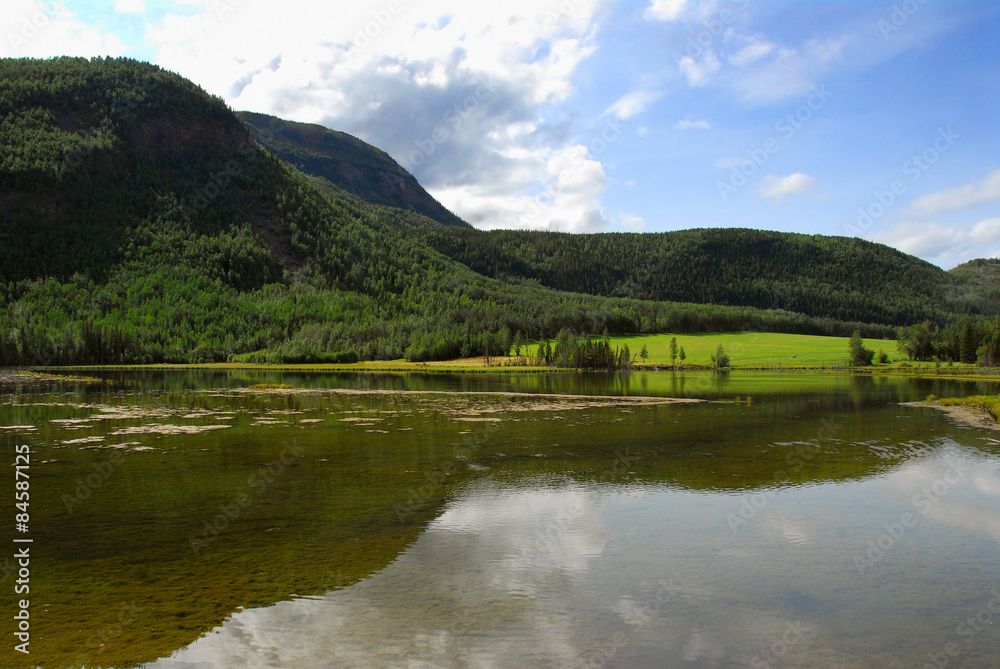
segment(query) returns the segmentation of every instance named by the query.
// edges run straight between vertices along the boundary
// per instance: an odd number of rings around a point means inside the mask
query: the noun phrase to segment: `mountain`
[[[385,183],[402,174],[413,179],[387,155],[355,138],[317,126],[297,124],[266,116],[241,113],[240,117],[257,129],[255,136],[262,145],[306,173],[328,181],[368,202],[417,211],[449,227],[429,225],[419,218],[381,211],[428,245],[482,275],[505,281],[529,281],[557,290],[609,297],[745,306],[802,313],[817,318],[905,325],[927,320],[945,322],[959,314],[988,314],[997,312],[996,264],[993,272],[955,270],[951,273],[885,245],[858,239],[732,228],[716,228],[657,233],[575,234],[511,230],[480,231],[460,222],[435,216],[430,205],[422,209],[385,197]]]
[[[222,102],[176,74],[131,59],[0,59],[0,356],[0,365],[244,361],[300,362],[405,357],[416,361],[498,352],[517,330],[529,337],[552,337],[564,327],[579,332],[723,331],[745,329],[841,334],[860,326],[868,336],[888,335],[888,328],[816,319],[792,312],[590,296],[553,290],[527,280],[505,281],[489,278],[429,247],[417,231],[468,231],[461,225],[446,226],[416,211],[367,202],[324,178],[305,175],[259,145],[248,126]]]
[[[348,134],[331,130],[319,125],[297,123],[266,115],[247,112],[237,112],[237,116],[247,125],[255,139],[286,163],[293,165],[303,172],[321,177],[368,202],[417,212],[444,225],[470,227],[466,223],[452,213],[426,192],[416,179],[384,152]]]

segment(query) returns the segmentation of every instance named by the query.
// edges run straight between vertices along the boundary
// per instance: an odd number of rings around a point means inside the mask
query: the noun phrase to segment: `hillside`
[[[885,245],[849,238],[740,229],[705,229],[658,233],[574,234],[508,230],[480,231],[465,225],[442,228],[413,217],[383,212],[436,250],[483,275],[505,281],[531,281],[558,290],[595,295],[646,300],[721,304],[793,311],[819,318],[905,325],[927,320],[945,323],[956,314],[994,314],[1000,305],[993,273],[954,271],[950,274],[933,265]],[[262,144],[306,173],[322,178],[368,202],[414,210],[451,226],[454,221],[384,196],[385,175],[408,174],[386,154],[346,134],[269,117],[242,113],[240,117],[264,131],[254,135]],[[350,181],[344,175],[346,165],[376,166],[366,172],[352,168]]]
[[[964,299],[975,304],[982,312],[995,314],[1000,313],[1000,259],[975,259],[959,265],[948,271],[955,283],[956,299]]]
[[[656,233],[615,233],[588,235],[515,231],[435,231],[425,238],[431,246],[488,277],[526,277],[553,288],[599,295],[652,300],[670,300],[783,309],[818,317],[902,325],[917,322],[949,319],[958,305],[945,297],[953,281],[941,268],[887,246],[856,239],[732,228],[715,228]]]
[[[305,173],[321,177],[368,202],[418,212],[444,225],[468,227],[466,223],[450,212],[426,192],[416,179],[382,151],[348,134],[331,130],[319,125],[297,123],[270,116],[248,112],[237,112],[237,116],[250,128],[253,137],[281,159]]]
[[[483,276],[428,247],[412,229],[447,229],[413,211],[368,203],[319,177],[309,178],[257,145],[244,123],[223,103],[177,75],[133,60],[61,58],[48,61],[0,59],[0,236],[0,364],[70,364],[246,360],[287,362],[406,358],[424,360],[497,352],[512,331],[531,337],[552,337],[563,327],[578,332],[716,331],[749,329],[843,335],[859,325],[783,312],[585,296],[543,288],[529,282],[506,283]],[[887,328],[860,326],[873,337],[888,334]]]

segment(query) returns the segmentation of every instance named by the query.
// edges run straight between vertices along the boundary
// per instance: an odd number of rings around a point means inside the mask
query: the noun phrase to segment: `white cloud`
[[[1000,201],[1000,170],[996,170],[977,182],[927,195],[918,199],[906,209],[908,213],[914,215],[932,216],[938,214],[957,211],[983,204]]]
[[[141,14],[145,12],[146,10],[145,0],[116,0],[115,3],[114,11],[122,13],[132,13]]]
[[[772,35],[749,33],[745,19],[755,11],[734,12],[734,18],[721,34],[715,34],[710,46],[726,65],[712,77],[712,83],[730,90],[742,101],[755,106],[782,103],[806,94],[813,87],[836,74],[866,69],[887,61],[910,49],[926,49],[935,42],[938,36],[952,31],[964,19],[950,18],[941,13],[924,15],[925,20],[909,22],[905,30],[889,40],[878,38],[878,30],[873,31],[874,21],[870,24],[858,20],[822,27],[822,36],[806,35],[797,41],[779,39]],[[713,19],[719,15],[721,5],[709,2],[703,6],[714,7]]]
[[[690,56],[684,56],[679,62],[679,69],[686,78],[690,86],[695,87],[700,87],[706,85],[710,77],[720,70],[721,64],[713,49],[709,48],[705,52],[700,61]]]
[[[646,231],[646,222],[642,217],[624,212],[619,212],[619,220],[621,227],[628,231],[641,233]]]
[[[4,30],[0,32],[0,57],[17,57],[48,58],[58,56],[92,56],[97,54],[116,56],[124,54],[126,47],[116,35],[103,33],[99,30],[88,25],[63,4],[28,0],[6,0],[3,7]]]
[[[679,70],[690,87],[716,86],[730,91],[742,102],[756,106],[781,103],[803,95],[837,70],[864,68],[885,60],[911,46],[900,43],[891,45],[869,39],[855,25],[845,28],[829,37],[807,37],[796,42],[748,30],[752,11],[737,11],[730,6],[727,20],[722,19],[723,4],[707,2],[685,10],[678,20],[684,23],[676,29],[676,39],[686,46],[683,57],[679,59]]]
[[[798,194],[815,188],[817,184],[814,178],[803,173],[795,173],[785,177],[768,176],[764,179],[759,195],[764,198],[768,198],[780,201],[791,195]]]
[[[845,47],[854,41],[850,36],[806,40],[798,45],[784,44],[765,35],[745,32],[748,12],[724,7],[714,2],[705,2],[693,7],[683,3],[655,3],[647,9],[647,17],[683,22],[676,32],[679,40],[687,45],[678,63],[679,71],[691,87],[701,87],[713,84],[732,90],[745,102],[753,104],[770,104],[788,99],[808,91],[818,78],[843,58]]]
[[[810,40],[807,44],[807,49],[819,60],[824,62],[829,61],[833,61],[842,57],[845,53],[845,48],[853,41],[853,37],[849,36],[841,36],[843,37],[818,40]]]
[[[645,18],[666,21],[673,21],[681,18],[684,14],[687,7],[687,0],[653,0],[645,12]]]
[[[601,164],[589,156],[586,145],[573,145],[562,149],[548,151],[544,156],[537,151],[524,158],[533,161],[531,165],[510,175],[496,174],[494,179],[486,179],[457,187],[439,188],[432,192],[447,208],[462,213],[464,220],[484,229],[517,228],[570,232],[596,232],[605,229],[610,222],[604,213],[599,199],[608,185],[608,180]],[[529,186],[528,182],[540,173],[544,173],[538,193],[528,196],[519,195]]]
[[[674,129],[682,131],[689,130],[708,130],[712,127],[709,121],[702,119],[693,120],[687,119],[679,121],[674,125]]]
[[[973,258],[992,257],[1000,256],[1000,217],[982,220],[969,227],[932,222],[905,221],[874,236],[873,240],[892,245],[902,251],[925,259],[945,267],[950,267]]]
[[[604,115],[613,115],[622,120],[627,120],[645,111],[652,104],[662,96],[662,93],[645,90],[638,90],[627,94],[611,105],[604,113]]]
[[[1000,217],[996,217],[981,221],[974,226],[970,234],[970,239],[972,243],[978,246],[983,246],[992,245],[1000,243]]]
[[[776,50],[777,45],[772,42],[763,40],[756,38],[752,38],[747,45],[728,58],[729,62],[735,66],[741,68],[751,65],[765,58]]]
[[[808,54],[804,55],[794,48],[779,47],[772,50],[766,58],[762,58],[751,67],[740,68],[738,73],[733,73],[726,80],[744,101],[754,104],[770,104],[787,100],[803,95],[814,85],[817,74],[823,71]]]
[[[927,259],[931,259],[948,253],[955,249],[957,238],[962,234],[955,228],[950,226],[935,224],[919,224],[906,222],[898,225],[891,229],[876,236],[876,240],[889,244],[904,252]]]

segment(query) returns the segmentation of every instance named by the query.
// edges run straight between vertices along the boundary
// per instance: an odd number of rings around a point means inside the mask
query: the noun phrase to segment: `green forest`
[[[339,194],[410,211],[379,210],[379,216],[395,218],[434,249],[483,275],[508,281],[529,281],[560,290],[612,297],[747,306],[798,312],[817,317],[902,325],[926,321],[942,324],[961,314],[996,314],[1000,309],[1000,261],[975,260],[949,272],[885,245],[849,238],[783,233],[740,228],[693,229],[662,233],[575,234],[516,230],[481,231],[456,221],[451,212],[430,212],[431,207],[403,186],[387,195],[385,184],[409,175],[383,153],[350,136],[315,125],[293,123],[265,115],[240,113],[261,144]],[[443,225],[412,215],[412,211],[423,213]],[[361,171],[369,175],[367,181],[356,177]]]
[[[369,173],[349,182],[312,153],[293,165],[280,159],[295,154],[304,131],[293,124],[275,132],[236,115],[227,105],[176,74],[131,59],[0,59],[0,365],[214,362],[310,362],[382,359],[436,360],[501,352],[513,332],[531,339],[550,339],[564,329],[578,335],[751,330],[883,338],[898,335],[921,342],[913,354],[971,360],[998,335],[992,316],[1000,305],[992,265],[950,274],[887,247],[856,240],[740,230],[696,230],[658,235],[566,235],[509,231],[485,233],[466,226],[434,202],[405,171],[371,146],[339,137],[323,150],[341,162],[368,162]],[[397,190],[369,183],[395,172]]]

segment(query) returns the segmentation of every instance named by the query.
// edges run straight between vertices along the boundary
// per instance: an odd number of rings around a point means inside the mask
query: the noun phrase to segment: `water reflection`
[[[611,529],[603,517],[608,495],[596,487],[567,486],[506,490],[488,484],[473,487],[429,526],[424,535],[389,568],[354,587],[316,599],[304,599],[237,614],[220,629],[174,657],[149,666],[160,667],[292,666],[297,667],[361,666],[534,666],[540,661],[570,664],[579,660],[573,611],[584,603],[593,586],[587,577],[590,565],[601,558]]]
[[[543,394],[579,394],[612,396],[635,395],[704,398],[786,397],[804,393],[849,393],[855,401],[918,401],[930,394],[940,396],[962,396],[968,394],[991,394],[996,391],[996,382],[898,377],[876,377],[787,371],[783,373],[737,371],[719,374],[711,371],[639,371],[628,373],[582,372],[481,373],[435,373],[401,372],[395,373],[251,369],[164,369],[119,371],[104,369],[83,370],[78,372],[112,380],[119,389],[182,392],[194,390],[247,387],[256,384],[281,384],[310,389],[335,388],[359,390],[490,392],[519,392]],[[95,390],[94,386],[82,385],[80,389]]]
[[[33,458],[32,523],[48,550],[38,556],[38,655],[51,667],[134,666],[181,649],[174,666],[580,666],[750,666],[777,642],[795,644],[781,655],[786,666],[850,666],[843,649],[898,664],[909,650],[952,635],[961,606],[982,606],[977,598],[996,571],[996,444],[930,410],[896,405],[930,390],[921,381],[796,375],[705,376],[723,401],[677,404],[645,398],[579,398],[595,391],[632,395],[644,380],[649,395],[698,393],[698,378],[660,374],[592,378],[584,375],[454,378],[429,375],[300,375],[307,391],[250,392],[230,387],[260,381],[244,372],[161,377],[159,385],[87,391],[69,386],[54,393],[0,397],[0,426],[0,447],[12,460],[14,443],[30,443]],[[923,514],[912,497],[945,476],[942,452],[970,463]],[[903,536],[883,538],[905,512],[919,515]],[[981,633],[961,661],[988,655]],[[78,486],[111,463],[114,473],[93,487]],[[248,607],[210,636],[196,641],[238,607]],[[283,464],[264,487],[257,473],[279,461]],[[284,451],[293,444],[299,456],[287,466]],[[286,601],[293,593],[321,596],[315,600]],[[296,376],[271,379],[299,386]],[[539,394],[560,389],[571,398]]]
[[[887,481],[898,487],[903,498],[907,500],[914,517],[914,527],[922,517],[932,522],[969,531],[978,536],[991,538],[1000,545],[1000,514],[984,512],[977,500],[1000,497],[1000,461],[977,451],[961,448],[952,443],[938,451],[937,457],[924,459],[918,464],[887,476]]]
[[[568,485],[564,488],[522,491],[516,494],[481,486],[461,502],[452,505],[428,527],[428,532],[452,533],[452,537],[440,540],[454,542],[459,550],[469,550],[488,557],[487,569],[493,586],[498,592],[514,596],[535,596],[548,579],[562,579],[587,572],[589,564],[602,555],[609,529],[602,517],[603,494],[594,487]]]
[[[151,669],[230,667],[592,667],[862,667],[923,666],[928,654],[952,640],[955,627],[1000,584],[995,557],[1000,534],[1000,464],[993,454],[942,436],[879,478],[770,490],[746,524],[733,528],[726,518],[740,507],[744,495],[677,490],[655,485],[485,479],[469,485],[393,564],[357,585],[316,598],[295,600],[236,614],[216,630],[170,658],[147,665]],[[949,667],[997,666],[1000,661],[997,631],[986,628],[950,659]],[[863,571],[852,560],[893,529],[905,512],[916,519]]]

